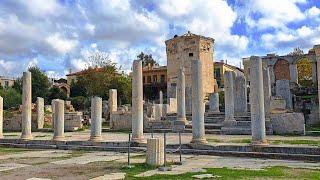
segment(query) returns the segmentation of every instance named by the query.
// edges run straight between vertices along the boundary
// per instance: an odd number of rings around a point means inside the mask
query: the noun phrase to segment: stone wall
[[[272,114],[270,115],[270,119],[272,126],[274,134],[284,135],[287,134],[296,134],[303,135],[304,133],[304,123],[305,123],[303,114],[301,113],[282,113],[280,114]]]

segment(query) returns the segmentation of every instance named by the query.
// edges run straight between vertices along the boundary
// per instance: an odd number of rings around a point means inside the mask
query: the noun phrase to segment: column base
[[[65,136],[54,136],[52,140],[55,141],[66,141]]]
[[[131,141],[131,142],[138,143],[146,143],[146,139],[145,141],[144,137],[137,138],[133,138],[132,136]]]
[[[23,140],[32,140],[33,138],[34,137],[30,134],[28,135],[21,135],[20,139]]]
[[[178,119],[172,122],[173,124],[173,131],[176,132],[182,131],[184,130],[186,125],[189,123],[186,118],[176,118]]]
[[[263,140],[265,141],[251,141],[250,145],[253,146],[268,146],[269,144],[267,140]]]
[[[208,113],[220,113],[220,110],[209,110]]]
[[[237,121],[233,118],[227,118],[229,119],[225,119],[223,122],[223,126],[229,127],[232,126],[236,126],[237,125]]]
[[[96,142],[102,142],[103,141],[102,136],[92,136],[94,137],[90,137],[89,141]]]
[[[207,138],[203,138],[197,139],[193,138],[190,143],[193,144],[206,144],[209,142],[205,139]]]

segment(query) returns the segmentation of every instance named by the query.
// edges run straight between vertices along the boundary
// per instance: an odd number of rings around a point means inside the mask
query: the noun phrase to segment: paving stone
[[[25,180],[50,180],[52,179],[42,178],[30,178],[28,179]]]
[[[47,150],[43,151],[31,151],[20,153],[13,154],[9,154],[1,156],[0,155],[0,160],[8,159],[13,158],[55,158],[68,156],[71,151],[52,150],[51,150]]]
[[[201,175],[197,175],[191,176],[196,179],[200,179],[215,178],[220,178],[221,176],[214,175],[210,174],[199,174]]]

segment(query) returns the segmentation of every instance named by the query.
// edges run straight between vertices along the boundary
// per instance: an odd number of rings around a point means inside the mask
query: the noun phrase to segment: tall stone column
[[[267,143],[266,135],[265,122],[264,96],[263,81],[262,60],[260,57],[252,56],[250,59],[250,93],[251,115],[251,120],[252,140],[252,144],[255,145],[266,145]]]
[[[0,95],[0,138],[3,138],[3,99]]]
[[[317,62],[311,62],[312,64],[312,82],[315,84],[317,84]]]
[[[233,72],[229,71],[226,71],[224,74],[224,83],[225,95],[224,93],[225,99],[225,117],[224,124],[227,126],[232,125],[236,123],[236,121],[234,117],[234,90],[233,81],[234,83],[233,76],[234,78]]]
[[[264,103],[265,113],[266,117],[269,117],[270,111],[271,92],[271,88],[270,75],[269,69],[270,68],[267,67],[263,68],[263,81],[264,97]]]
[[[133,63],[133,69],[132,90],[132,141],[137,142],[139,143],[144,141],[143,132],[143,93],[142,72],[142,61],[136,59]]]
[[[31,76],[31,72],[24,72],[23,75],[23,80],[22,99],[22,130],[21,139],[24,140],[29,140],[33,138],[31,132],[31,124],[32,116],[31,112],[32,104],[32,87]]]
[[[102,141],[102,134],[101,136],[102,128],[102,98],[98,97],[93,97],[91,100],[91,127],[90,140],[93,141]]]
[[[184,126],[187,122],[186,116],[185,91],[185,78],[184,67],[180,68],[178,73],[177,88],[177,121],[182,123],[183,125]]]
[[[55,99],[54,101],[53,99],[54,107],[54,118],[53,116],[54,124],[54,133],[53,140],[56,141],[63,141],[65,140],[64,133],[64,101],[59,99]]]
[[[234,92],[234,111],[235,115],[247,115],[247,89],[246,80],[244,76],[240,75],[235,75],[237,76],[233,76],[234,80],[233,88]]]
[[[219,93],[217,92],[213,92],[215,93],[211,93],[209,97],[209,111],[213,113],[218,113],[220,112],[219,107]]]
[[[159,93],[159,104],[163,104],[163,92],[161,90]]]
[[[111,114],[116,111],[117,111],[117,105],[118,107],[117,102],[117,89],[110,89],[109,92],[109,101],[108,99],[109,104],[109,108],[110,114]]]
[[[36,128],[41,129],[42,129],[44,125],[44,99],[40,97],[37,97],[36,105],[37,111],[37,125],[38,127]]]
[[[192,127],[193,137],[191,143],[200,144],[208,143],[207,142],[205,136],[204,114],[205,111],[204,106],[203,86],[202,77],[202,64],[200,60],[192,60],[191,62],[192,76]]]
[[[318,104],[319,104],[318,106],[319,110],[318,108],[319,118],[320,116],[320,43],[319,45],[315,45],[313,48],[315,51],[316,57],[317,69],[316,67],[317,71],[317,79],[318,95]]]

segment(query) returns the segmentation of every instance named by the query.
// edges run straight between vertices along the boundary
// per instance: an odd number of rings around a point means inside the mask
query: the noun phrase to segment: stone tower
[[[177,77],[180,66],[183,66],[185,70],[186,98],[186,111],[191,112],[191,76],[192,72],[191,65],[191,60],[200,60],[202,63],[203,90],[203,96],[209,96],[209,94],[214,92],[214,89],[216,82],[214,78],[213,57],[214,48],[213,50],[214,40],[213,38],[206,37],[194,34],[193,34],[188,31],[185,35],[179,36],[175,35],[174,38],[170,39],[166,41],[167,65],[167,89],[168,97],[176,97],[176,89]]]

